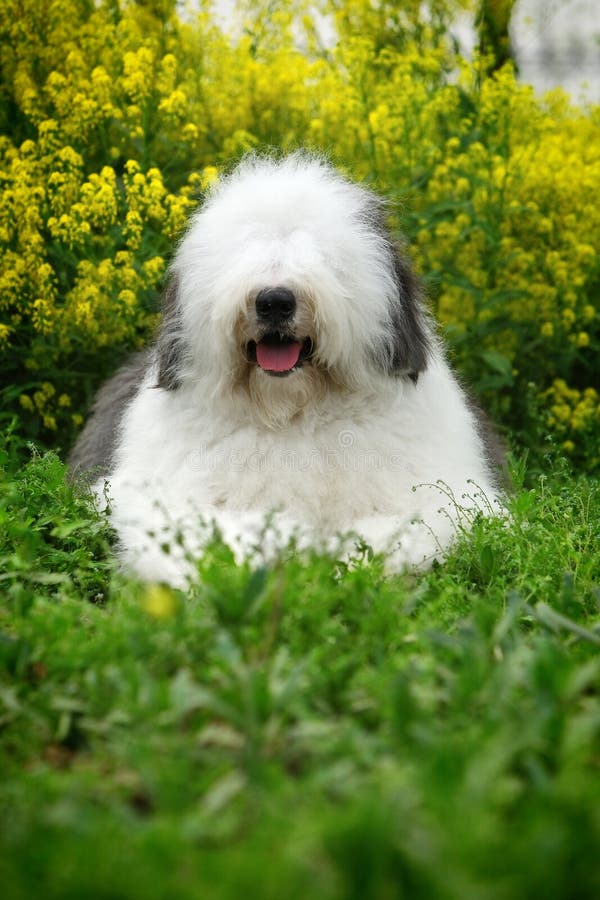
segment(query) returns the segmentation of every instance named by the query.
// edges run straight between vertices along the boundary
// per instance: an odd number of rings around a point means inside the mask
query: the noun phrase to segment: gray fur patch
[[[389,318],[391,330],[389,344],[387,348],[387,371],[391,374],[407,374],[416,382],[418,375],[426,369],[430,348],[430,337],[422,302],[420,284],[410,265],[393,246],[390,246],[395,281],[397,286],[397,302],[392,305],[389,311]]]
[[[146,349],[132,357],[110,380],[104,384],[97,394],[92,407],[91,413],[68,458],[69,476],[72,481],[87,474],[86,482],[109,474],[111,470],[119,434],[119,428],[125,410],[136,394],[142,382],[150,361],[152,350]]]
[[[178,297],[178,283],[176,278],[172,276],[169,281],[165,290],[163,300],[163,317],[156,343],[158,366],[157,386],[169,390],[175,390],[181,386],[181,365],[185,349],[181,320],[181,314]]]
[[[397,288],[396,295],[389,309],[386,333],[374,356],[374,361],[386,374],[408,376],[416,384],[418,375],[426,369],[431,347],[431,337],[423,302],[421,285],[408,260],[398,249],[385,222],[386,204],[373,194],[363,213],[363,220],[387,245],[390,268]]]

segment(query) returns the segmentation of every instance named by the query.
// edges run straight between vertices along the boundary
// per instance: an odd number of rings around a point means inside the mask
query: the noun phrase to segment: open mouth
[[[301,366],[303,362],[310,358],[313,351],[312,340],[308,337],[300,341],[275,333],[267,333],[258,342],[250,341],[247,346],[247,356],[250,362],[254,362],[262,369],[269,374],[277,376],[287,375]]]

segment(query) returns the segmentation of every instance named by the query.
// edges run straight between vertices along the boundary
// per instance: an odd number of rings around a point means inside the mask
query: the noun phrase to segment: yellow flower
[[[141,604],[146,613],[155,619],[162,620],[170,618],[176,613],[178,606],[178,601],[174,592],[170,589],[160,584],[149,584],[146,588],[141,600]]]
[[[204,192],[219,179],[218,169],[214,166],[207,166],[202,170],[201,177],[201,187]]]
[[[131,308],[135,308],[137,301],[135,293],[129,289],[125,289],[120,291],[118,297],[119,302],[125,306]]]
[[[577,336],[577,346],[581,348],[589,346],[590,340],[588,332],[580,331]]]
[[[141,243],[143,228],[142,218],[138,212],[134,210],[130,210],[126,215],[124,232],[126,235],[126,241],[127,245],[130,250],[135,250],[139,249]]]
[[[540,331],[543,337],[552,337],[554,334],[554,326],[552,322],[548,321],[541,326]]]
[[[182,121],[187,112],[188,100],[185,93],[180,89],[176,89],[170,93],[168,97],[164,98],[159,105],[159,110],[166,118],[176,122]]]
[[[588,304],[584,306],[582,311],[583,317],[585,321],[590,321],[594,319],[596,314],[596,310],[595,310],[594,306]]]
[[[184,140],[192,144],[198,140],[200,132],[196,124],[191,122],[187,122],[183,127],[181,134]]]

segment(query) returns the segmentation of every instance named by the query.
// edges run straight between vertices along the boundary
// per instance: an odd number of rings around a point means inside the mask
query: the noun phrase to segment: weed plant
[[[235,565],[227,548],[216,542],[200,562],[202,583],[188,595],[127,579],[113,568],[108,524],[65,484],[63,466],[55,454],[33,455],[24,467],[14,437],[4,449],[0,515],[2,589],[0,659],[0,880],[3,898],[92,898],[357,898],[593,898],[599,895],[600,803],[600,491],[597,484],[562,471],[515,492],[509,521],[483,520],[458,541],[447,563],[424,575],[383,578],[381,560],[361,551],[351,568],[323,556],[287,554],[276,565]]]

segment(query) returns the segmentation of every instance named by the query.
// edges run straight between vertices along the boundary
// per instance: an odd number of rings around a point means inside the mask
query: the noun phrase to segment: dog
[[[335,553],[344,534],[385,555],[388,572],[424,568],[445,556],[454,538],[478,516],[497,512],[502,501],[503,449],[488,422],[466,394],[447,363],[440,338],[424,307],[420,286],[405,256],[386,229],[386,204],[371,191],[348,180],[319,156],[300,151],[283,158],[251,155],[212,187],[178,246],[168,272],[162,323],[154,345],[134,358],[102,388],[69,460],[73,476],[94,473],[96,503],[109,506],[123,565],[142,579],[186,587],[197,577],[194,560],[216,531],[240,559],[252,553],[271,558],[287,546],[315,546]]]

